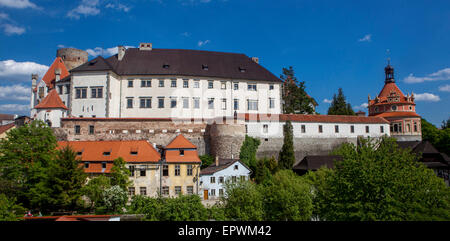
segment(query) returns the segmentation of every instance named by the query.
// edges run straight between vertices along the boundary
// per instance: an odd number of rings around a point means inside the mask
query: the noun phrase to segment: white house
[[[213,199],[217,199],[225,194],[224,185],[226,181],[235,182],[239,180],[244,181],[249,180],[251,172],[250,168],[248,167],[238,159],[220,159],[216,158],[216,162],[207,167],[201,170],[200,175],[201,184],[203,191],[203,200]]]

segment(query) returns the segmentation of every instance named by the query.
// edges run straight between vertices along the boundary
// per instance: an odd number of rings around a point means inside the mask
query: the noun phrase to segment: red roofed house
[[[395,83],[394,74],[394,68],[388,64],[385,68],[385,85],[379,94],[373,99],[368,98],[368,102],[369,116],[382,117],[390,122],[390,130],[391,136],[395,137],[399,141],[422,141],[421,132],[421,118],[415,111],[414,94],[405,96]]]

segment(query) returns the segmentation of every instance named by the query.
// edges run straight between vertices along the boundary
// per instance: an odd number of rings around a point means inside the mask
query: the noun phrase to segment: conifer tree
[[[342,88],[338,88],[338,95],[334,94],[332,102],[328,110],[328,115],[355,115],[355,113],[352,108],[350,104],[346,102],[346,99],[343,93]]]
[[[287,121],[284,126],[283,128],[284,136],[284,142],[281,150],[279,156],[279,163],[278,165],[280,169],[292,169],[293,165],[295,162],[295,157],[293,141],[293,127],[291,123],[291,121]]]
[[[283,102],[284,100],[283,109],[283,113],[288,114],[314,114],[314,110],[313,106],[317,105],[314,99],[307,94],[305,90],[305,81],[299,82],[294,74],[294,71],[292,65],[288,68],[283,68],[283,73],[280,77],[283,81]]]

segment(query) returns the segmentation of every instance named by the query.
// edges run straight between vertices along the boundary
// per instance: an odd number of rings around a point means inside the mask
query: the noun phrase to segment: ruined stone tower
[[[211,154],[220,158],[227,159],[234,159],[239,158],[240,149],[245,138],[245,123],[226,123],[221,124],[213,123],[210,129],[210,136]]]
[[[72,48],[62,48],[57,50],[56,58],[57,57],[61,57],[66,67],[69,71],[75,68],[88,61],[88,54],[86,51],[78,49]]]

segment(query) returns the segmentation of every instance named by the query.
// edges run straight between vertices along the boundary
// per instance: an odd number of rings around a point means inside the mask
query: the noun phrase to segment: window
[[[306,133],[306,126],[305,125],[301,125],[301,133]]]
[[[210,192],[210,196],[215,196],[216,194],[215,193],[215,189],[211,189]]]
[[[213,81],[208,81],[208,89],[213,89],[214,83]]]
[[[365,127],[366,133],[369,133],[369,126],[367,126]]]
[[[130,196],[134,196],[135,194],[135,187],[129,187],[128,190],[128,195]]]
[[[194,105],[194,109],[199,109],[200,107],[200,98],[194,97],[193,100]]]
[[[215,177],[210,177],[210,183],[215,183]]]
[[[175,165],[175,174],[174,172],[175,176],[180,176],[180,165]]]
[[[354,133],[354,125],[351,125],[350,128],[350,132],[353,133]]]
[[[187,79],[183,79],[183,88],[189,88],[189,80]]]
[[[129,88],[133,87],[133,82],[135,81],[131,80],[128,80],[128,86]]]
[[[323,133],[323,126],[321,125],[318,126],[318,131],[319,133]]]
[[[146,170],[147,169],[144,168],[140,169],[140,176],[146,176]]]
[[[275,108],[275,99],[273,98],[269,98],[269,108],[271,109]]]
[[[274,84],[269,84],[269,90],[274,90]]]
[[[164,79],[160,79],[159,82],[159,87],[164,87]]]
[[[164,108],[164,97],[158,97],[158,108]]]
[[[339,133],[339,126],[337,125],[335,125],[335,133]]]
[[[384,133],[384,127],[382,126],[380,126],[380,133]]]
[[[106,151],[102,153],[104,154],[102,155],[106,156],[110,156],[111,152],[110,151]]]
[[[238,90],[239,88],[239,83],[235,83],[237,82],[233,83],[233,88],[234,90]]]
[[[146,97],[142,97],[141,99],[140,97],[140,108],[151,108],[151,98]]]
[[[90,135],[94,134],[94,127],[95,126],[91,125],[89,127],[89,133]]]
[[[171,82],[171,87],[177,87],[177,80],[176,79],[172,79]]]
[[[107,164],[105,163],[107,162],[102,162],[102,169],[106,169]]]
[[[133,98],[127,98],[127,108],[133,108]]]
[[[221,198],[224,194],[223,189],[219,189],[219,196],[221,196]]]
[[[163,186],[161,192],[161,194],[166,196],[169,195],[169,187],[167,186]]]
[[[247,180],[246,179],[246,176],[240,176],[240,180],[243,181]]]
[[[257,85],[255,84],[248,84],[248,91],[256,91],[257,89]]]
[[[189,107],[189,98],[187,97],[183,97],[183,107],[184,109],[188,109]]]
[[[184,150],[179,150],[180,156],[184,156]]]
[[[232,183],[235,183],[237,181],[237,177],[236,176],[232,176]]]
[[[171,108],[176,108],[177,104],[177,99],[175,97],[171,97],[170,100],[170,104]]]
[[[75,125],[75,134],[79,135],[81,131],[80,125]]]
[[[130,155],[137,155],[138,154],[138,151],[137,150],[132,150],[132,151],[130,151]],[[136,130],[136,133],[138,133],[137,131],[138,131],[138,130]],[[139,130],[139,131],[141,131]],[[139,132],[140,133],[140,132]]]
[[[208,66],[209,65],[203,64],[202,67],[203,70],[208,70],[209,69]]]
[[[234,99],[234,110],[239,110],[239,99]]]
[[[219,180],[218,180],[220,184],[224,183],[224,177],[219,177]]]
[[[248,104],[248,110],[258,110],[258,100],[249,100],[251,99],[247,100]]]
[[[135,174],[135,166],[129,166],[130,176],[133,176],[134,178]]]
[[[68,85],[65,85],[66,89],[65,87],[65,94],[69,94],[70,85],[66,84]]]
[[[85,162],[84,168],[87,168],[85,169],[89,168],[89,162]]]
[[[224,90],[226,89],[226,82],[221,82],[221,89]]]
[[[418,132],[418,127],[417,122],[414,122],[414,132]]]
[[[239,67],[239,71],[243,73],[247,72],[246,71],[246,68],[242,67]]]
[[[269,125],[265,124],[263,126],[263,133],[268,133],[268,126]]]
[[[238,165],[234,165],[234,170],[238,170],[239,166]]]
[[[192,176],[193,174],[193,166],[192,165],[188,165],[187,168],[187,176]]]
[[[163,176],[169,176],[169,169],[168,165],[163,165]]]
[[[145,187],[140,187],[140,195],[146,196],[147,194],[147,188]]]
[[[187,186],[186,188],[187,194],[193,194],[193,186]]]
[[[76,94],[75,98],[78,99],[86,99],[87,97],[87,88],[76,88]]]
[[[226,104],[226,99],[224,99],[226,98],[222,99],[222,110],[226,110],[227,109]]]
[[[397,106],[395,105],[394,105],[390,108],[394,111],[398,110],[397,109]]]
[[[151,87],[151,80],[141,80],[141,87]]]
[[[194,88],[200,88],[200,81],[196,80],[194,82]]]
[[[177,195],[181,194],[181,186],[175,186],[175,194]]]
[[[103,87],[91,87],[91,98],[103,98]]]
[[[45,91],[44,87],[39,87],[39,92],[38,90],[39,98],[43,98],[44,96],[44,89]]]
[[[58,92],[59,94],[63,94],[63,86],[61,85],[59,86],[58,87]]]
[[[208,101],[208,109],[214,109],[214,98],[209,98]]]

